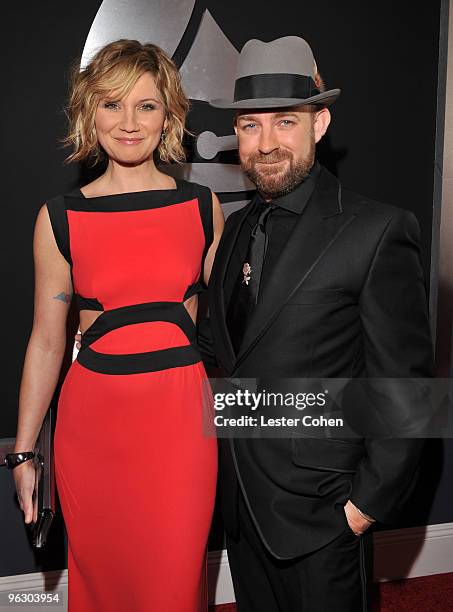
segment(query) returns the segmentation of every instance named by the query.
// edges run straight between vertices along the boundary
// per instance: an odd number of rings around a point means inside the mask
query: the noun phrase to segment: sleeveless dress
[[[217,472],[217,447],[215,438],[206,436],[203,419],[213,406],[206,375],[195,341],[196,327],[182,302],[202,289],[203,261],[213,236],[211,192],[206,187],[178,180],[175,189],[150,191],[86,198],[79,190],[49,200],[47,205],[57,245],[71,266],[74,290],[79,308],[103,311],[83,336],[81,350],[69,370],[60,393],[54,442],[56,482],[68,537],[68,612],[197,612],[207,609],[206,568],[206,549],[214,502]]]

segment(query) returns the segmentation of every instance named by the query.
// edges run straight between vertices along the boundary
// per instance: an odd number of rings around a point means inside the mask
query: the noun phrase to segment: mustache
[[[253,154],[248,158],[248,164],[262,163],[263,164],[270,164],[285,160],[292,160],[292,154],[288,152],[280,151],[276,151],[269,154],[264,155],[259,153]]]

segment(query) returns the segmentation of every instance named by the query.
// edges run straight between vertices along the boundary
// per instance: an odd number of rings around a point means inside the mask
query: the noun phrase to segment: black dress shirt
[[[243,259],[247,255],[251,232],[256,223],[263,205],[272,204],[275,208],[270,213],[266,221],[266,233],[268,237],[260,285],[259,300],[292,230],[313,193],[320,170],[319,162],[315,161],[308,177],[291,192],[266,203],[258,191],[253,198],[253,204],[242,226],[237,239],[235,250],[243,255]],[[238,318],[244,316],[239,307],[237,297],[244,279],[242,268],[245,258],[237,270],[230,270],[229,274],[234,274],[236,278],[227,310],[227,323],[235,350],[237,355],[242,339],[241,335],[234,332],[238,329],[242,329],[243,325],[238,324]]]

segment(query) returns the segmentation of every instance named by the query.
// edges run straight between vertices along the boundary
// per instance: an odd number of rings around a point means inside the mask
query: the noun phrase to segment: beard
[[[296,161],[293,154],[289,151],[282,150],[278,149],[268,154],[263,154],[259,152],[252,154],[245,160],[241,160],[241,165],[243,170],[246,175],[256,186],[258,190],[265,199],[273,199],[284,195],[292,191],[307,178],[314,163],[315,155],[315,140],[313,133],[310,143],[310,148],[307,154],[302,158]],[[289,164],[285,164],[285,171],[280,166],[276,168],[272,164],[288,159]]]

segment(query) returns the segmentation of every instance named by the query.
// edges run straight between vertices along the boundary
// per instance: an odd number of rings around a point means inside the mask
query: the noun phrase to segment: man
[[[406,378],[431,376],[432,352],[424,283],[419,254],[418,224],[411,213],[367,199],[343,188],[339,181],[315,160],[315,146],[326,133],[331,117],[328,107],[341,94],[339,89],[325,91],[310,48],[302,38],[290,36],[267,43],[251,39],[241,51],[233,101],[213,100],[212,106],[237,110],[235,125],[242,168],[258,189],[250,204],[228,217],[212,271],[210,286],[210,316],[215,356],[226,375],[238,377],[347,378]],[[407,497],[420,454],[421,441],[406,439],[358,439],[296,438],[290,439],[222,439],[220,481],[229,560],[239,612],[347,612],[366,610],[370,535],[368,530],[374,521],[389,522]]]

